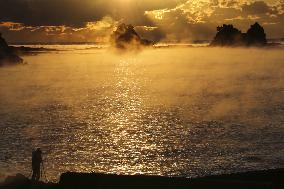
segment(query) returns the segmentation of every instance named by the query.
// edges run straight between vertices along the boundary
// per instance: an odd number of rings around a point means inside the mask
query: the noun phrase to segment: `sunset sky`
[[[0,31],[8,42],[108,42],[108,37],[117,23],[123,22],[129,24],[133,24],[135,28],[143,37],[157,41],[169,41],[184,42],[196,40],[211,39],[214,35],[216,31],[216,26],[226,23],[231,23],[240,29],[245,32],[251,24],[256,21],[260,23],[264,26],[269,38],[284,38],[284,0],[264,0],[260,1],[250,0],[0,0]]]

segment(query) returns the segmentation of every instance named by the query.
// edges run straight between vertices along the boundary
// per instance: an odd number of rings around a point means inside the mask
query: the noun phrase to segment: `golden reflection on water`
[[[58,179],[60,174],[67,171],[116,173],[121,174],[146,174],[174,176],[192,176],[277,167],[283,166],[283,82],[283,54],[277,51],[249,50],[250,62],[244,62],[243,55],[248,51],[237,49],[208,49],[204,51],[197,48],[188,48],[184,49],[168,49],[146,50],[137,55],[117,56],[103,50],[67,52],[56,54],[44,54],[25,58],[31,63],[21,67],[0,69],[0,95],[0,173],[9,173],[24,172],[27,176],[30,171],[31,151],[36,146],[43,148],[48,178],[52,180]],[[260,62],[259,56],[263,56]],[[233,58],[234,62],[228,62]]]
[[[109,131],[110,141],[116,148],[112,153],[116,156],[111,158],[118,160],[109,170],[110,172],[119,173],[140,174],[145,173],[145,169],[152,165],[145,165],[143,162],[145,158],[141,153],[146,150],[155,150],[155,144],[149,144],[147,134],[143,130],[139,122],[146,110],[141,106],[145,103],[141,93],[141,78],[137,78],[131,69],[130,65],[137,63],[135,58],[126,58],[120,60],[116,66],[114,71],[115,79],[115,88],[113,96],[111,99],[113,99],[112,104],[117,110],[113,111],[108,118],[110,124]],[[147,156],[147,153],[143,155]]]

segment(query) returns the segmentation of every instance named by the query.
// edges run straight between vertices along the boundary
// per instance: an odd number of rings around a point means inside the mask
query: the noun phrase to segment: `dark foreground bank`
[[[260,189],[264,188],[279,189],[284,189],[284,169],[277,169],[275,170],[257,171],[253,172],[239,173],[227,175],[208,176],[208,177],[188,179],[189,178],[173,178],[157,176],[141,176],[143,175],[131,176],[113,175],[90,173],[92,174],[78,173],[65,173],[61,175],[59,183],[45,183],[41,182],[37,183],[33,183],[25,177],[19,174],[13,177],[8,177],[4,183],[0,184],[0,189],[74,189],[83,189],[96,188],[100,189],[117,188],[133,188],[137,189],[162,188],[207,188],[214,189],[212,188],[223,189],[243,189],[247,188],[250,189],[255,188]]]

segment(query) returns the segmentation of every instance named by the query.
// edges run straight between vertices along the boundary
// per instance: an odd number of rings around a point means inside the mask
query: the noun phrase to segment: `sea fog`
[[[70,48],[65,51],[56,51],[23,57],[27,64],[0,68],[0,178],[20,172],[29,177],[31,166],[31,152],[36,147],[42,147],[46,175],[49,180],[56,181],[62,172],[70,171],[85,172],[96,172],[126,174],[141,174],[194,177],[204,175],[284,167],[284,50],[280,48],[269,49],[216,48],[203,47],[197,48],[166,48],[146,49],[140,52],[120,54],[104,48]]]

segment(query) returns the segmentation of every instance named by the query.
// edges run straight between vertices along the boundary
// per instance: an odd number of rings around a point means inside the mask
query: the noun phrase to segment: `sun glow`
[[[119,2],[124,3],[128,3],[134,1],[132,0],[116,0]]]

